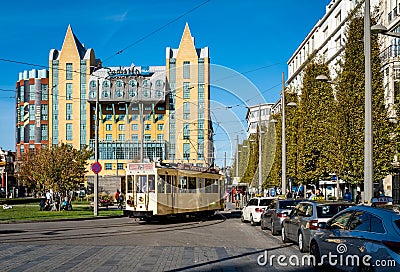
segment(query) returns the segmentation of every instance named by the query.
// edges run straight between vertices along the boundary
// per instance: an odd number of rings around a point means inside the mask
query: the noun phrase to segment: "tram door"
[[[143,209],[147,210],[148,206],[148,198],[147,194],[148,188],[148,179],[147,175],[136,175],[135,178],[135,185],[136,195],[137,207],[139,210],[143,210]]]

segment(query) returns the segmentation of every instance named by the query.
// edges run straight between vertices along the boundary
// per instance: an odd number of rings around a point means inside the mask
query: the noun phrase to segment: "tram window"
[[[157,189],[158,193],[164,193],[165,191],[165,175],[159,175],[158,180],[158,184],[157,182],[158,187]]]
[[[149,187],[147,188],[149,188],[149,192],[155,192],[155,176],[153,175],[149,175],[148,178],[149,181],[148,182]]]
[[[218,180],[213,180],[214,182],[212,185],[212,193],[218,193]]]
[[[213,181],[214,180],[206,178],[205,181],[205,192],[207,193],[211,193],[212,187],[211,189]]]
[[[133,176],[129,176],[127,184],[127,193],[133,193],[133,185],[134,181]]]
[[[200,192],[203,193],[204,193],[205,182],[204,178],[199,178],[197,179],[198,183],[198,187]]]
[[[171,176],[167,176],[167,182],[166,189],[166,193],[171,193],[172,182],[172,178],[174,177]]]
[[[196,191],[196,177],[190,177],[188,178],[189,180],[188,185],[189,193],[195,193]]]
[[[178,192],[179,191],[181,193],[185,193],[187,188],[187,177],[183,176],[179,176]]]
[[[143,193],[147,192],[147,176],[143,175],[141,175],[137,176],[138,179],[137,184],[137,188],[136,188],[138,193]]]

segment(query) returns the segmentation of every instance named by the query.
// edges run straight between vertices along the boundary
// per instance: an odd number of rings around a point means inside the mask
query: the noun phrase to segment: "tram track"
[[[24,229],[8,229],[0,230],[0,243],[26,243],[55,242],[59,241],[63,242],[75,240],[80,240],[98,238],[110,238],[123,235],[135,236],[156,233],[165,233],[180,230],[178,231],[206,227],[223,223],[226,219],[224,216],[219,214],[219,219],[214,218],[209,220],[200,220],[187,222],[181,222],[163,223],[162,225],[153,223],[147,224],[142,224],[138,221],[130,221],[122,223],[117,223],[109,225],[105,224],[75,227],[58,227],[39,229],[32,228]],[[125,228],[123,232],[121,232],[121,228]]]

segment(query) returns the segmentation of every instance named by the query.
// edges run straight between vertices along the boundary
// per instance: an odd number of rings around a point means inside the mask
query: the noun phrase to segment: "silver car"
[[[284,243],[292,241],[298,243],[300,252],[307,252],[309,248],[309,243],[313,235],[319,228],[318,224],[327,221],[339,212],[353,205],[352,203],[346,202],[316,202],[311,200],[309,201],[302,201],[292,210],[288,217],[283,220],[282,225],[281,237]]]
[[[319,223],[320,230],[315,233],[310,242],[310,254],[314,256],[316,260],[317,266],[326,265],[331,265],[346,271],[400,271],[400,214],[398,209],[392,207],[386,208],[380,208],[368,206],[353,206],[339,213],[326,223]],[[333,259],[326,256],[338,256]]]
[[[299,202],[304,201],[304,199],[276,199],[262,214],[260,223],[262,231],[270,228],[272,235],[277,235],[281,232],[281,228],[283,220],[289,215],[291,211]]]

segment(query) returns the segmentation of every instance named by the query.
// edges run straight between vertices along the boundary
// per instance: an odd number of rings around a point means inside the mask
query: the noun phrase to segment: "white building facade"
[[[270,117],[272,113],[272,107],[275,105],[272,103],[266,103],[264,104],[256,105],[248,107],[247,114],[246,113],[247,129],[247,135],[249,136],[257,133],[257,128],[260,122],[261,122],[261,126],[269,127],[268,126],[268,125],[270,121]]]

